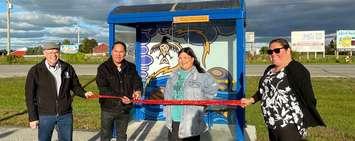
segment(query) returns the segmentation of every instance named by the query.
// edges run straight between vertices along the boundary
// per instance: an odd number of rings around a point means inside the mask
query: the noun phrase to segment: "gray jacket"
[[[213,78],[209,73],[199,73],[195,67],[193,66],[192,70],[189,73],[186,78],[183,85],[184,89],[184,95],[186,100],[196,100],[213,99],[217,92],[217,84]],[[203,119],[204,111],[204,106],[184,106],[184,111],[183,109],[182,117],[179,128],[179,138],[184,138],[199,135],[208,130],[207,126]],[[177,71],[174,71],[171,75],[167,83],[164,94],[165,99],[172,99],[173,90],[173,86],[174,86],[177,80]],[[171,132],[172,129],[171,106],[165,106],[164,110],[166,118],[166,126]]]

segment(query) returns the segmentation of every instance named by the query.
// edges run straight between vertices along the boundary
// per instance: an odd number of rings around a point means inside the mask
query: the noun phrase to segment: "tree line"
[[[93,52],[93,48],[97,46],[98,44],[98,42],[94,39],[84,38],[80,43],[79,48],[79,52],[84,53],[91,53]],[[26,54],[31,55],[38,55],[42,54],[42,50],[43,51],[41,46],[39,46],[32,48],[28,48]],[[75,44],[70,41],[71,40],[65,39],[62,41],[58,43],[61,45],[73,45]]]

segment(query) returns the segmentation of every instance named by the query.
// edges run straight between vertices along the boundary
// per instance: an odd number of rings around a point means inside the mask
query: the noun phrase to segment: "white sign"
[[[61,52],[64,53],[69,54],[73,54],[78,53],[79,47],[78,45],[61,45]]]
[[[246,42],[250,43],[254,43],[255,41],[255,32],[246,32],[245,36],[246,34]]]
[[[324,52],[325,50],[325,31],[292,31],[291,34],[291,47],[293,51],[300,52]]]
[[[338,30],[336,35],[337,39],[335,40],[337,40],[336,45],[337,49],[342,50],[351,50],[355,49],[355,30]]]

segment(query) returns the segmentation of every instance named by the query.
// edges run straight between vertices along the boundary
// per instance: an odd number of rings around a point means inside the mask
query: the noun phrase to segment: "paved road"
[[[8,77],[21,76],[26,76],[29,69],[34,65],[0,65],[0,78]],[[73,65],[78,75],[96,75],[98,65],[90,65],[84,64],[86,65]]]
[[[305,65],[305,66],[310,72],[312,77],[348,77],[355,78],[355,65]],[[246,68],[247,76],[258,76],[262,75],[263,72],[267,65],[247,65]]]
[[[312,77],[350,77],[355,78],[355,65],[306,65],[306,68],[308,68],[310,72]],[[5,77],[22,76],[26,76],[28,71],[32,65],[0,65],[0,77],[4,78]],[[87,64],[83,65],[73,65],[78,75],[96,75],[98,65],[90,65]],[[246,69],[247,76],[260,76],[263,72],[266,67],[266,65],[248,65],[247,64]]]

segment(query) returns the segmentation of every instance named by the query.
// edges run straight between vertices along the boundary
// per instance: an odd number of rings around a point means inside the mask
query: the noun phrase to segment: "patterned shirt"
[[[282,128],[290,124],[295,124],[297,128],[300,135],[305,137],[306,133],[306,129],[303,122],[303,113],[300,107],[295,94],[291,89],[288,82],[287,76],[283,69],[279,72],[273,72],[272,68],[266,75],[262,81],[262,85],[259,91],[262,95],[261,102],[262,111],[266,124],[268,128],[273,129]]]

